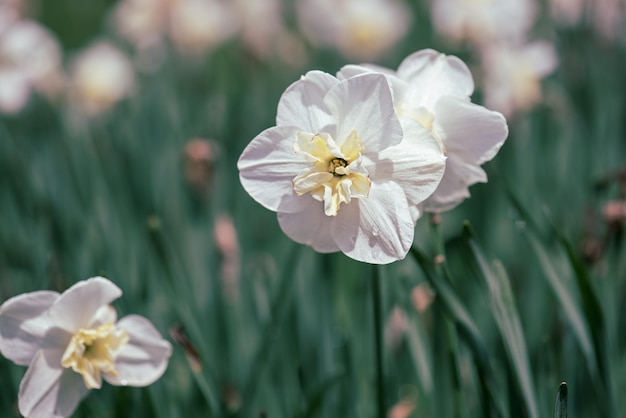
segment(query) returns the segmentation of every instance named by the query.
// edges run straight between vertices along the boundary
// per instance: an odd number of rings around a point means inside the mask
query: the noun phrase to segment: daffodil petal
[[[363,155],[372,155],[387,147],[399,143],[402,138],[402,129],[394,108],[391,90],[385,76],[378,74],[363,74],[340,82],[332,88],[324,98],[324,102],[331,112],[337,122],[337,133],[334,137],[337,144],[341,147],[346,139],[350,137],[352,131],[356,130],[356,134],[360,137],[363,148]]]
[[[470,164],[451,156],[448,160],[446,171],[439,185],[435,191],[424,203],[423,208],[428,211],[440,212],[450,210],[470,196],[468,187],[479,182],[483,183],[487,181],[487,177],[483,169],[479,166],[474,164]]]
[[[92,318],[92,322],[88,325],[93,328],[106,323],[115,323],[117,320],[117,311],[113,307],[109,305],[101,306],[95,313]]]
[[[446,165],[446,159],[440,146],[430,132],[415,121],[407,118],[402,120],[405,136],[403,140],[399,145],[385,149],[380,154],[380,159],[371,175],[372,181],[377,182],[394,181],[405,190],[406,198],[410,205],[418,205],[426,199],[434,192],[442,178]]]
[[[301,130],[312,133],[325,131],[335,134],[329,131],[328,126],[333,124],[333,120],[328,110],[323,105],[323,98],[326,94],[338,81],[334,76],[320,71],[310,71],[299,80],[291,84],[282,95],[278,104],[276,121],[278,126],[298,126]]]
[[[39,291],[16,296],[4,302],[0,308],[0,351],[3,356],[19,365],[28,365],[40,347],[43,338],[48,329],[49,322],[45,314],[47,310],[59,296],[59,293],[51,291]]]
[[[57,326],[66,330],[73,332],[81,328],[89,327],[95,313],[103,306],[108,305],[114,300],[118,298],[122,295],[122,290],[109,280],[102,277],[95,277],[77,283],[68,289],[56,299],[50,308],[49,313],[51,321]]]
[[[301,197],[309,203],[301,212],[295,213],[278,212],[278,221],[281,228],[286,235],[293,240],[299,243],[309,245],[319,252],[326,253],[339,251],[339,249],[332,236],[331,232],[331,228],[334,219],[325,215],[324,210],[323,203],[313,199],[311,196],[306,195]],[[346,205],[344,205],[339,212],[343,211]]]
[[[413,240],[415,226],[411,216],[407,200],[401,186],[392,182],[373,183],[370,190],[369,199],[357,199],[358,204],[347,205],[340,210],[331,229],[333,237],[341,251],[355,260],[375,264],[387,264],[404,258],[408,252]]]
[[[405,58],[398,68],[396,75],[403,80],[407,81],[417,96],[413,98],[407,96],[402,99],[431,109],[441,97],[449,95],[468,99],[474,89],[474,83],[470,70],[464,62],[455,56],[448,56],[431,49],[425,49],[414,53]]]
[[[71,371],[60,367],[62,351],[58,350],[40,350],[36,354],[20,384],[18,399],[18,404],[21,415],[31,418],[64,418],[70,416],[79,403],[81,398],[88,393],[81,376]]]
[[[481,106],[453,97],[444,97],[437,104],[435,110],[437,115],[436,120],[446,148],[451,155],[455,155],[467,162],[478,165],[490,160],[496,155],[508,135],[508,128],[505,118],[501,113],[489,110]]]
[[[128,333],[130,340],[120,350],[115,359],[115,368],[118,376],[113,376],[109,374],[103,374],[104,379],[112,385],[145,386],[150,385],[162,376],[166,369],[172,352],[171,344],[163,338],[159,332],[149,320],[141,316],[135,315],[129,315],[118,321],[117,326]]]
[[[262,132],[245,148],[238,162],[241,183],[245,190],[259,203],[270,210],[279,211],[296,212],[300,210],[303,203],[294,191],[293,182],[295,175],[308,169],[311,164],[304,159],[297,157],[292,146],[300,129],[293,127],[273,127]]]

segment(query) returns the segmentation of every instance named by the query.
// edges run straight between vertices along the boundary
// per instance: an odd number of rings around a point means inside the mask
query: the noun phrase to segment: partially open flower
[[[171,352],[171,346],[146,318],[131,314],[118,321],[116,311],[109,304],[121,295],[121,290],[106,278],[96,277],[78,283],[61,294],[51,291],[38,291],[13,297],[0,306],[0,352],[7,358],[19,365],[29,365],[19,389],[19,409],[22,415],[31,418],[69,417],[90,389],[101,388],[103,378],[112,385],[145,386],[157,380],[165,372]]]

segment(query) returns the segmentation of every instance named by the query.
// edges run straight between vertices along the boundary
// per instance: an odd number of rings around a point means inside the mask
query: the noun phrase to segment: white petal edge
[[[407,56],[398,67],[397,74],[399,78],[408,82],[415,93],[413,100],[419,101],[421,105],[430,109],[440,97],[448,95],[467,99],[474,92],[474,84],[472,75],[466,64],[456,56],[448,56],[431,49],[424,49]]]
[[[372,183],[368,198],[360,199],[344,207],[340,210],[331,230],[334,239],[341,251],[355,260],[374,264],[387,264],[399,260],[404,259],[412,244],[415,226],[409,206],[403,191],[399,185],[392,182]]]
[[[478,183],[484,183],[488,180],[486,174],[480,166],[467,163],[463,161],[455,161],[455,158],[452,156],[448,158],[446,171],[442,180],[435,192],[423,203],[423,210],[429,212],[441,212],[451,210],[459,204],[466,198],[470,197],[469,186]]]
[[[435,128],[440,134],[448,154],[472,164],[479,165],[492,159],[497,153],[508,136],[508,127],[505,118],[501,113],[489,110],[481,106],[456,98],[447,96],[441,99],[437,104],[435,110]]]
[[[78,405],[80,401],[88,392],[80,375],[68,369],[62,369],[61,364],[62,350],[40,350],[33,359],[20,385],[18,399],[18,405],[21,414],[29,418],[62,418],[69,417]]]
[[[296,154],[292,147],[297,135],[300,130],[296,127],[273,127],[264,131],[252,140],[244,150],[239,158],[237,166],[240,174],[240,182],[248,194],[260,204],[270,210],[284,212],[297,212],[303,209],[301,197],[296,195],[293,188],[293,179],[304,170],[310,167],[311,163],[306,161],[303,157]]]
[[[380,150],[399,143],[402,139],[402,129],[394,107],[392,94],[390,86],[385,76],[381,74],[373,73],[357,76],[341,81],[329,91],[324,100],[337,122],[337,133],[335,139],[339,147],[354,129],[361,140],[364,148],[363,155],[376,155]]]
[[[437,188],[444,174],[446,166],[446,158],[440,146],[431,133],[414,120],[407,118],[401,118],[404,132],[404,139],[400,144],[389,148],[380,153],[379,158],[374,168],[370,173],[373,182],[392,181],[400,185],[410,206],[415,207],[429,197]],[[419,214],[415,212],[414,221]]]
[[[108,305],[113,301],[123,295],[121,289],[109,280],[102,277],[94,277],[92,278],[78,282],[61,294],[55,302],[50,308],[49,313],[51,321],[55,325],[71,332],[74,332],[81,328],[87,327],[92,323],[94,315],[103,306]]]
[[[104,373],[104,379],[112,385],[146,386],[151,384],[160,378],[167,368],[169,359],[172,353],[172,346],[167,340],[163,339],[160,333],[147,318],[137,315],[130,315],[121,319],[116,325],[120,328],[126,330],[130,338],[129,342],[121,349],[116,358],[115,365],[118,376],[112,376]]]
[[[327,126],[334,124],[331,116],[328,110],[323,103],[323,99],[326,94],[338,81],[334,76],[320,71],[309,71],[297,81],[291,84],[282,95],[278,104],[276,121],[278,126],[297,126],[300,130],[315,133],[327,130]]]
[[[288,237],[296,242],[310,246],[315,250],[322,253],[327,253],[339,251],[339,248],[332,237],[331,228],[334,218],[325,215],[323,203],[314,199],[308,194],[301,197],[306,200],[307,204],[302,211],[295,213],[278,213],[278,221],[281,228]],[[340,206],[339,213],[347,206],[345,203]],[[350,204],[355,204],[354,201]]]
[[[19,365],[29,365],[36,353],[40,349],[42,340],[48,329],[47,310],[59,296],[59,293],[51,291],[37,291],[16,296],[4,302],[0,308],[0,351],[4,357]]]

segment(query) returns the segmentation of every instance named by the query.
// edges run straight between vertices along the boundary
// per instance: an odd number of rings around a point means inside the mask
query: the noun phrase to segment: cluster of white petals
[[[447,155],[445,174],[437,189],[423,204],[423,210],[434,212],[448,211],[470,196],[468,187],[478,182],[487,182],[487,177],[480,165],[492,159],[503,144],[508,134],[508,127],[502,114],[472,103],[470,97],[474,89],[473,78],[467,66],[459,58],[442,54],[426,48],[405,58],[396,71],[371,65],[349,65],[342,68],[338,75],[341,80],[360,74],[382,73],[386,76],[393,87],[395,105],[400,116],[411,118],[427,129],[442,143]]]
[[[0,306],[0,351],[3,356],[19,365],[29,366],[20,385],[18,406],[21,414],[29,418],[62,418],[70,416],[82,398],[92,389],[101,387],[102,379],[114,385],[145,386],[157,380],[166,370],[172,347],[146,318],[131,314],[118,321],[116,311],[109,304],[122,295],[121,290],[108,279],[96,277],[78,283],[61,294],[51,291],[39,291],[23,294],[9,299]]]
[[[10,114],[19,112],[27,103],[32,92],[38,92],[46,94],[54,94],[59,86],[61,75],[61,50],[55,37],[46,29],[38,23],[33,21],[20,19],[17,14],[7,6],[0,6],[0,112]]]
[[[354,259],[370,263],[385,264],[404,258],[413,242],[415,222],[419,214],[418,206],[434,191],[441,179],[445,166],[445,156],[432,132],[410,118],[399,117],[395,110],[391,88],[385,76],[378,74],[365,74],[341,80],[323,72],[311,71],[287,88],[278,104],[277,125],[262,132],[245,148],[238,162],[241,182],[246,191],[260,204],[278,213],[278,221],[283,231],[294,241],[312,246],[317,251],[326,253],[340,251]]]
[[[309,245],[319,252],[342,252],[356,260],[379,264],[389,263],[404,258],[412,244],[415,223],[423,210],[435,212],[450,210],[469,196],[469,185],[488,180],[481,165],[495,156],[509,133],[504,115],[471,102],[474,85],[470,70],[460,59],[427,49],[412,54],[403,61],[397,71],[368,64],[344,66],[335,77],[318,71],[311,71],[287,88],[279,101],[276,126],[263,131],[245,148],[238,162],[241,183],[246,191],[260,204],[278,213],[278,221],[284,233],[297,242]]]

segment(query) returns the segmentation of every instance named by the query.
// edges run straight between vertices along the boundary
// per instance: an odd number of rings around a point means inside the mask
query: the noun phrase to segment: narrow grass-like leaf
[[[319,411],[325,396],[327,395],[329,391],[335,387],[346,375],[345,371],[338,371],[315,386],[311,393],[307,399],[306,407],[302,413],[296,416],[299,418],[309,418],[315,416]]]
[[[538,418],[539,414],[526,344],[519,316],[508,276],[501,263],[497,261],[490,267],[481,249],[473,240],[469,238],[468,243],[476,261],[486,282],[490,295],[493,313],[504,344],[509,356],[512,368],[516,376],[529,417]]]
[[[530,233],[526,235],[532,249],[536,256],[548,282],[554,293],[574,333],[576,339],[586,360],[589,371],[592,376],[597,376],[598,369],[596,361],[596,356],[590,332],[581,309],[576,300],[572,292],[566,285],[555,269],[549,256],[534,234]]]
[[[292,306],[293,298],[293,294],[292,290],[294,281],[292,277],[298,258],[298,253],[301,247],[300,245],[293,245],[291,250],[282,269],[279,280],[279,288],[272,300],[271,307],[271,321],[266,325],[253,362],[252,367],[246,380],[246,385],[243,394],[243,398],[244,402],[241,417],[249,416],[249,409],[255,398],[261,378],[261,374],[267,364],[268,358],[273,348],[272,342],[276,339],[287,314]]]
[[[567,408],[568,400],[568,394],[567,385],[564,381],[560,385],[557,395],[555,403],[555,407],[554,418],[567,418],[567,414],[568,410]]]
[[[559,242],[565,251],[571,266],[575,274],[576,282],[582,301],[582,308],[585,315],[594,344],[597,364],[600,373],[605,384],[610,385],[609,369],[606,363],[606,357],[602,356],[605,351],[605,323],[604,314],[597,294],[592,284],[589,272],[575,252],[570,242],[566,239],[557,226],[553,222],[552,227],[558,238]]]
[[[433,261],[429,259],[420,251],[412,246],[410,252],[422,269],[426,277],[436,293],[435,303],[440,303],[455,323],[461,337],[469,346],[475,359],[482,391],[487,394],[490,403],[485,407],[492,408],[496,416],[506,417],[505,411],[501,395],[496,385],[486,346],[478,328],[452,286],[444,277],[437,272]]]

